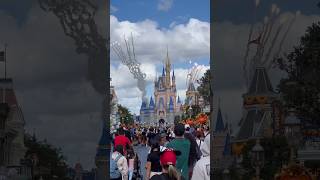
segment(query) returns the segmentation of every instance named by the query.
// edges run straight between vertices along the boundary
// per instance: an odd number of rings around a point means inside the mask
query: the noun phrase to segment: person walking
[[[136,160],[136,155],[133,148],[129,148],[127,151],[128,168],[128,175],[129,179],[127,180],[131,180],[133,175],[134,168],[135,158]]]
[[[181,173],[184,178],[184,179],[189,180],[188,165],[189,156],[190,152],[190,142],[189,140],[184,138],[185,128],[183,124],[179,123],[174,126],[174,129],[175,139],[174,139],[167,144],[167,148],[171,148],[181,152],[181,154],[179,157],[178,155],[176,167]]]
[[[155,175],[149,180],[185,180],[183,176],[180,174],[179,170],[175,167],[177,162],[177,156],[181,155],[181,152],[176,150],[170,149],[169,148],[160,153],[160,162],[162,169],[162,173],[160,174]]]
[[[189,125],[185,125],[185,132],[184,137],[190,141],[190,150],[188,162],[188,166],[189,170],[188,169],[189,177],[192,177],[192,173],[195,163],[199,160],[201,156],[201,152],[199,147],[198,146],[195,138],[191,132],[190,131],[190,127]]]
[[[200,148],[202,143],[203,143],[203,138],[204,140],[203,136],[204,136],[202,132],[200,131],[196,131],[196,141],[199,148]]]
[[[210,136],[206,136],[200,148],[202,155],[199,161],[197,161],[193,170],[192,180],[210,180]]]
[[[111,156],[112,160],[116,161],[117,166],[119,171],[120,171],[122,179],[123,180],[128,180],[128,166],[126,157],[124,156],[123,147],[122,145],[118,145],[115,147],[115,151],[114,151]]]
[[[125,135],[125,131],[121,128],[119,128],[118,133],[119,135],[115,137],[114,141],[114,145],[115,147],[119,145],[122,145],[123,147],[123,152],[125,156],[126,154],[126,149],[131,146],[131,142]]]
[[[148,154],[146,166],[146,178],[144,179],[149,180],[153,175],[160,174],[161,174],[162,171],[160,163],[160,146],[157,144],[153,144],[151,147],[151,152]]]
[[[160,136],[159,144],[160,146],[160,152],[163,152],[165,150],[168,143],[167,138],[167,134],[165,133],[161,133]]]

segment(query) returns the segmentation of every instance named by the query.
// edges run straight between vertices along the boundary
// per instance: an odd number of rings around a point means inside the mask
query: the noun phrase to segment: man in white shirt
[[[209,135],[205,137],[204,141],[201,146],[200,149],[202,153],[201,159],[197,161],[193,170],[192,180],[210,180],[210,137]]]

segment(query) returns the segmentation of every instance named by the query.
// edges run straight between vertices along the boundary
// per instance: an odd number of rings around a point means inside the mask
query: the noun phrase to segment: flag
[[[0,51],[0,62],[3,61],[5,61],[5,52],[4,51]]]

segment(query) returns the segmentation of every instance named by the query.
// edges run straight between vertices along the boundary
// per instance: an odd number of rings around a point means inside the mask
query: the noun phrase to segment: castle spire
[[[175,79],[174,66],[172,66],[173,71],[172,75],[172,79]]]
[[[165,74],[166,78],[166,87],[169,88],[170,88],[171,84],[171,80],[170,76],[171,66],[169,57],[168,52],[168,44],[167,47],[167,56],[165,62],[165,66],[166,76]]]
[[[220,104],[219,102],[219,106],[217,118],[215,130],[216,132],[220,132],[225,130],[225,126],[224,125],[221,111]]]

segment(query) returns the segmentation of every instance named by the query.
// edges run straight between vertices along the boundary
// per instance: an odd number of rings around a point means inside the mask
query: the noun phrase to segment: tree
[[[197,89],[199,93],[204,99],[204,101],[206,105],[210,104],[210,81],[211,83],[210,78],[210,69],[208,69],[205,73],[203,77],[202,76],[200,80],[199,81],[199,87],[198,85]]]
[[[261,170],[261,175],[262,179],[273,179],[275,174],[279,171],[283,164],[287,164],[289,160],[290,150],[287,141],[285,137],[275,137],[271,138],[266,138],[262,139],[261,144],[264,149],[264,153],[265,157],[264,167]],[[254,176],[255,172],[251,164],[251,151],[253,147],[255,144],[255,140],[250,140],[252,141],[248,141],[243,150],[243,157],[242,166],[246,169],[246,173],[243,175],[245,180],[246,179],[250,179]]]
[[[43,179],[47,179],[50,180],[56,178],[63,180],[68,180],[67,175],[67,169],[68,167],[66,163],[66,158],[64,157],[60,148],[57,148],[46,142],[46,140],[41,141],[37,140],[35,136],[31,136],[27,133],[25,136],[25,146],[27,147],[27,151],[25,156],[26,158],[30,158],[35,154],[38,160],[38,162],[35,166],[36,169],[42,168],[43,169],[48,169],[49,173],[42,175]]]
[[[133,116],[128,109],[128,108],[121,105],[118,105],[118,110],[120,117],[120,122],[122,123],[129,124],[133,124],[134,122]]]
[[[285,107],[289,108],[294,107],[297,111],[298,115],[306,122],[310,123],[314,125],[320,125],[318,118],[320,117],[320,60],[319,62],[320,54],[320,23],[318,22],[307,28],[305,35],[301,38],[299,46],[294,47],[293,51],[287,54],[285,58],[281,57],[277,59],[277,64],[279,69],[287,73],[288,76],[280,81],[278,88],[283,98]]]

